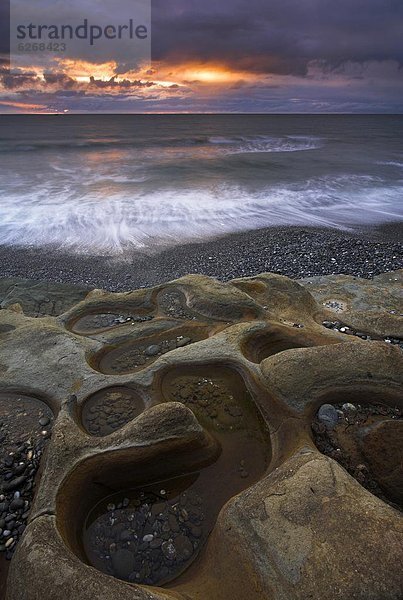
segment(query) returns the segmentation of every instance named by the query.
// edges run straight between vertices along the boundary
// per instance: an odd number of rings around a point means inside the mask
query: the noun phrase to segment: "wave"
[[[260,135],[254,136],[237,136],[231,137],[215,136],[173,137],[155,140],[143,138],[135,139],[113,138],[95,139],[91,138],[74,140],[46,139],[39,140],[28,144],[22,141],[14,140],[0,141],[0,153],[8,153],[13,152],[22,153],[39,151],[72,150],[84,151],[101,150],[129,149],[131,148],[139,150],[143,148],[151,149],[188,148],[193,146],[198,147],[224,147],[226,153],[273,152],[288,152],[317,149],[323,145],[322,138],[311,136],[302,136],[292,135],[280,137]]]
[[[320,148],[323,144],[322,138],[315,136],[305,136],[291,135],[279,137],[259,135],[257,136],[238,136],[234,137],[212,136],[208,140],[212,145],[231,146],[230,154],[240,153],[250,153],[289,152],[294,152],[308,150],[312,150]]]
[[[403,162],[393,161],[377,161],[377,164],[381,165],[398,167],[399,168],[403,168]]]
[[[3,244],[44,246],[50,244],[70,251],[110,255],[124,253],[128,248],[154,250],[163,245],[175,245],[238,231],[274,225],[319,225],[343,228],[354,223],[360,224],[403,219],[403,214],[399,204],[403,191],[403,185],[391,186],[375,177],[342,175],[317,177],[292,185],[267,185],[255,191],[244,186],[226,183],[206,185],[194,185],[148,190],[143,186],[133,186],[115,193],[109,188],[106,194],[102,187],[88,190],[84,196],[70,186],[62,186],[58,191],[45,184],[25,193],[0,194],[0,239]]]

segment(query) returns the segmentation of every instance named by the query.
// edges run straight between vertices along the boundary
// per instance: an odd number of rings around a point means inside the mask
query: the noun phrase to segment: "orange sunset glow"
[[[86,47],[69,41],[69,53],[24,54],[16,70],[7,71],[7,29],[0,36],[0,99],[7,112],[137,112],[141,113],[266,112],[400,112],[403,93],[403,79],[399,9],[386,11],[384,24],[375,17],[362,23],[362,13],[345,0],[333,14],[326,2],[314,0],[308,11],[302,2],[273,3],[256,0],[236,3],[226,0],[220,3],[174,0],[169,3],[153,0],[149,48],[144,56],[138,56],[131,40],[100,40]],[[123,18],[118,5],[108,5],[97,15],[111,23]],[[59,13],[50,2],[41,16],[45,20]],[[131,12],[134,5],[127,0],[119,0]],[[5,19],[0,25],[4,29],[10,19]],[[79,6],[80,19],[87,17]]]

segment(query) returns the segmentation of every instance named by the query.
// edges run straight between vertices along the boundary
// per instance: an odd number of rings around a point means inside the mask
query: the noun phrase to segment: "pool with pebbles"
[[[133,325],[140,323],[151,321],[154,317],[145,310],[139,310],[131,312],[124,311],[120,312],[104,310],[104,312],[88,313],[71,322],[68,328],[75,333],[81,335],[87,335],[99,333],[124,325]]]
[[[181,328],[161,333],[145,338],[127,341],[115,347],[110,346],[103,349],[91,358],[89,362],[92,368],[104,374],[122,374],[135,372],[150,365],[161,356],[175,349],[184,347],[208,337],[208,328],[205,326],[195,326],[191,328]]]
[[[312,429],[315,443],[319,450],[337,461],[364,487],[372,493],[398,510],[403,510],[403,424],[401,408],[378,402],[366,404],[347,402],[335,404],[325,404],[320,407],[312,424]]]
[[[364,340],[371,341],[371,340],[378,341],[383,341],[390,344],[399,346],[403,351],[403,341],[401,338],[390,336],[381,337],[381,336],[373,334],[369,334],[355,329],[344,324],[340,321],[322,321],[322,325],[327,329],[338,331],[347,335],[358,337]]]
[[[159,310],[165,315],[172,318],[179,319],[195,320],[197,318],[195,314],[186,304],[186,299],[183,293],[175,289],[166,289],[159,292],[156,298],[156,300]]]
[[[143,412],[144,408],[144,402],[132,388],[116,386],[100,390],[91,395],[85,402],[81,411],[81,421],[86,431],[92,435],[97,436],[103,436],[108,435],[121,427],[135,418]]]
[[[218,441],[221,451],[216,461],[202,469],[142,486],[127,489],[105,498],[92,509],[87,518],[83,538],[84,551],[91,565],[108,574],[133,583],[173,587],[180,582],[182,573],[198,567],[196,559],[206,542],[222,507],[229,499],[247,488],[260,479],[267,469],[271,454],[268,433],[240,375],[225,367],[193,367],[188,369],[174,369],[163,378],[160,393],[165,401],[178,401],[187,405],[202,424]]]

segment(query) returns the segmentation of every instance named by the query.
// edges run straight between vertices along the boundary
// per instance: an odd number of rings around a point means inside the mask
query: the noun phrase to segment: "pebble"
[[[35,485],[34,479],[39,465],[40,457],[50,436],[51,426],[46,432],[46,438],[42,438],[42,433],[40,428],[51,423],[51,418],[44,412],[40,413],[40,419],[38,414],[31,414],[27,407],[21,415],[25,418],[29,418],[31,430],[29,434],[30,438],[24,442],[21,440],[14,444],[12,437],[19,435],[17,430],[6,439],[6,444],[2,439],[0,467],[0,487],[3,491],[0,495],[0,531],[2,542],[0,546],[0,552],[5,552],[5,559],[10,560],[25,529]]]
[[[154,356],[158,355],[160,352],[160,347],[157,345],[150,345],[144,351],[146,355],[151,357]]]
[[[181,347],[183,347],[191,343],[192,339],[188,337],[184,337],[182,338],[177,340],[177,344],[176,344],[178,348]]]
[[[90,548],[89,559],[95,554],[98,565],[100,560],[105,567],[105,572],[129,581],[149,585],[159,585],[162,581],[175,576],[176,571],[183,568],[183,563],[188,562],[200,545],[203,532],[202,522],[204,518],[201,508],[203,503],[201,496],[191,489],[184,491],[178,496],[170,498],[166,489],[153,492],[140,492],[132,499],[127,498],[115,503],[109,502],[106,506],[106,511],[93,521],[86,533],[86,548]],[[113,517],[110,508],[114,506]]]
[[[323,423],[327,428],[332,429],[336,426],[339,420],[339,416],[336,409],[333,405],[329,404],[323,404],[319,409],[317,414],[319,421]]]
[[[116,576],[123,579],[127,579],[134,569],[135,565],[135,558],[133,553],[126,549],[119,549],[111,555],[112,565]]]
[[[342,409],[344,412],[353,413],[357,412],[357,410],[356,406],[350,403],[346,403],[342,405]]]
[[[192,544],[187,536],[183,535],[179,535],[174,541],[174,547],[177,558],[181,561],[188,560],[192,555],[194,550]]]
[[[10,504],[10,509],[12,510],[16,510],[24,507],[25,506],[25,502],[23,499],[19,498],[15,498]]]
[[[171,542],[166,541],[162,544],[161,548],[164,555],[168,560],[174,560],[176,556],[176,552],[175,547]]]

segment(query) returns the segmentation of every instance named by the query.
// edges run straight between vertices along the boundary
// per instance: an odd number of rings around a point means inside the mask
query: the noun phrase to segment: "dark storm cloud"
[[[10,8],[10,0],[1,0],[0,5],[0,54],[8,54],[9,50],[9,30]]]
[[[253,71],[301,75],[306,73],[308,63],[313,60],[322,60],[328,65],[336,67],[345,61],[394,60],[403,65],[403,4],[402,0],[206,0],[171,0],[153,0],[153,58],[160,60],[166,58],[182,60],[220,60]]]
[[[152,0],[153,12],[152,26],[153,68],[146,73],[154,82],[140,80],[140,71],[134,82],[128,72],[134,66],[130,44],[117,48],[113,45],[99,44],[91,56],[91,63],[115,62],[117,66],[108,76],[83,82],[76,79],[71,65],[53,64],[35,65],[43,77],[31,71],[35,63],[12,75],[3,70],[0,56],[0,84],[5,90],[3,98],[31,103],[42,103],[51,110],[122,112],[364,112],[403,112],[403,0]],[[237,73],[225,82],[209,82],[198,76],[200,66],[225,65]],[[77,17],[90,16],[95,18],[94,0],[80,0]],[[52,12],[60,9],[52,0],[41,0],[43,21],[47,22]],[[108,0],[106,19],[120,20],[119,7]],[[0,55],[8,38],[7,25],[2,19],[0,10]],[[118,0],[132,11],[136,18],[136,0]],[[65,3],[59,7],[68,17],[71,10],[70,3]],[[78,47],[73,58],[82,58]],[[109,79],[112,72],[121,76]]]
[[[6,68],[0,70],[0,81],[5,89],[13,90],[11,89],[17,89],[31,85],[38,81],[36,74],[37,73],[25,71],[18,71],[12,74],[10,74],[9,70]]]

